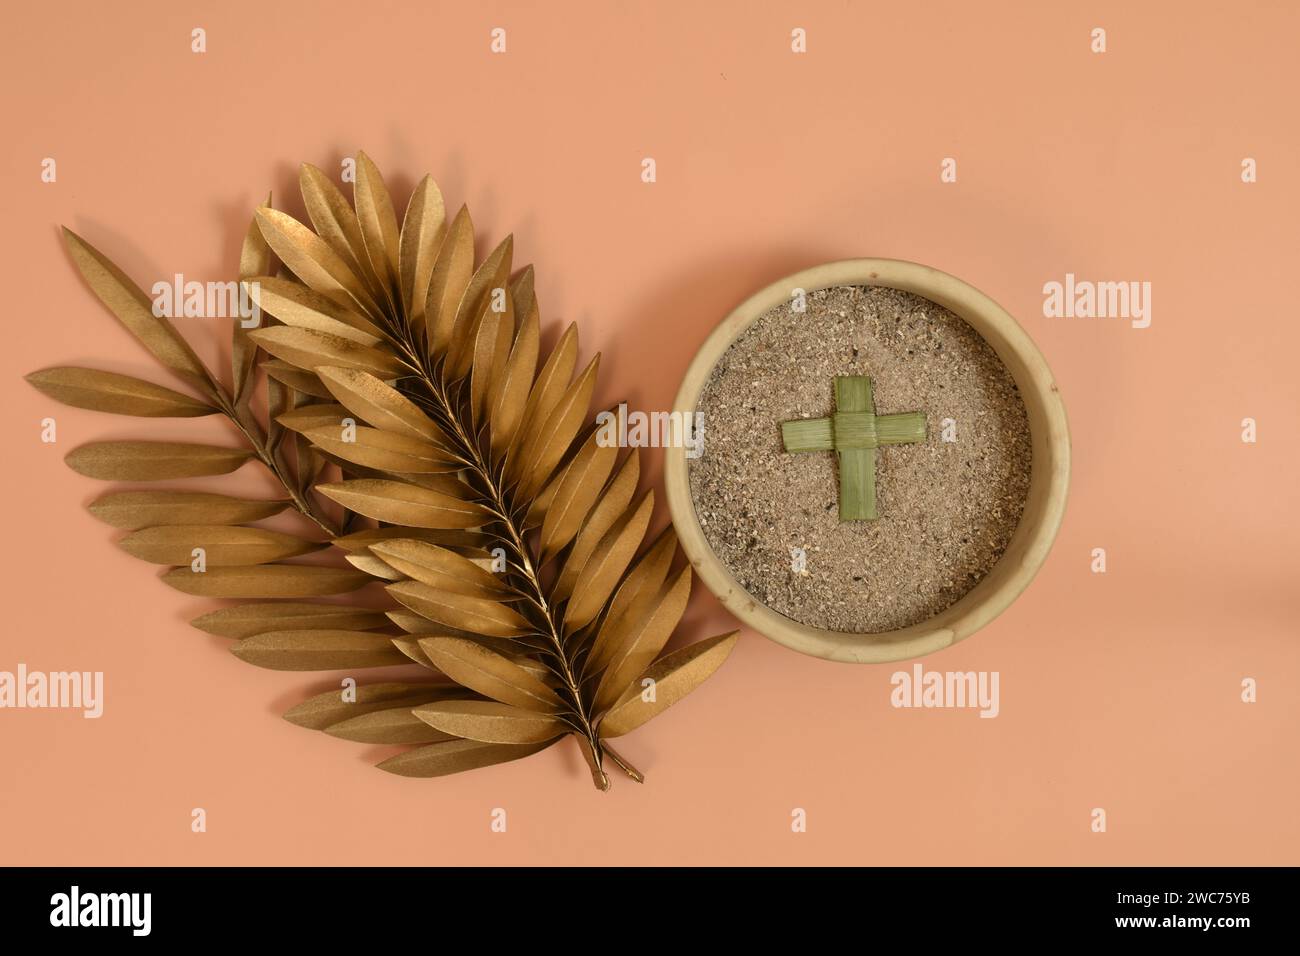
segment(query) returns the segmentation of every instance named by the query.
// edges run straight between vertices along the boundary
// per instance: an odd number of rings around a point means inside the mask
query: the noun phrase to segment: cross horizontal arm
[[[927,436],[927,422],[925,412],[908,412],[877,416],[875,420],[875,425],[877,442],[879,446],[924,442]]]
[[[834,436],[831,418],[803,419],[789,421],[782,423],[782,436],[785,450],[792,453],[821,452],[834,450]]]
[[[832,436],[835,448],[839,450],[858,448],[875,448],[880,446],[920,442],[926,438],[926,419],[923,413],[899,413],[887,415],[876,415],[864,412],[836,412],[832,420]]]

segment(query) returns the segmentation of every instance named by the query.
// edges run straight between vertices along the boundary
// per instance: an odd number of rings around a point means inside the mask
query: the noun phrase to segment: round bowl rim
[[[1021,520],[1004,554],[985,577],[957,602],[929,619],[898,630],[876,633],[839,632],[805,625],[768,608],[748,594],[713,551],[700,526],[690,493],[686,447],[665,448],[665,491],[681,549],[707,588],[745,625],[794,650],[832,661],[874,663],[903,660],[932,653],[966,638],[1004,611],[1026,588],[1047,557],[1062,520],[1068,495],[1070,452],[1068,421],[1060,392],[1043,355],[1017,321],[994,300],[959,278],[925,265],[898,259],[858,258],[820,264],[777,280],[750,296],[722,320],[702,344],[685,372],[672,409],[686,421],[693,421],[700,393],[713,367],[735,338],[760,316],[801,289],[807,292],[838,286],[879,286],[911,292],[935,302],[963,318],[992,346],[1016,381],[1029,416],[1032,450],[1030,487]]]

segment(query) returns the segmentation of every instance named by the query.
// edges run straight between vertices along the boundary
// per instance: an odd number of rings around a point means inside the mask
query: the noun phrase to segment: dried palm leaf
[[[28,377],[46,396],[69,405],[143,417],[225,415],[244,439],[240,447],[148,441],[96,442],[72,451],[67,463],[81,474],[108,480],[146,481],[222,475],[256,459],[284,489],[275,499],[257,500],[198,491],[130,490],[107,493],[89,506],[100,519],[128,532],[119,543],[128,554],[173,567],[162,580],[185,593],[246,601],[195,618],[196,628],[234,639],[233,653],[258,666],[292,671],[405,665],[449,678],[439,683],[380,683],[312,697],[287,712],[285,719],[348,741],[416,746],[378,765],[401,776],[437,776],[519,759],[568,737],[577,741],[597,787],[608,789],[607,758],[639,783],[643,775],[606,743],[655,717],[714,672],[736,643],[732,633],[662,655],[690,596],[690,566],[669,575],[678,546],[671,529],[643,548],[655,500],[650,493],[633,505],[640,474],[639,456],[602,445],[589,416],[600,361],[597,354],[579,373],[577,329],[571,324],[544,355],[532,266],[514,272],[511,236],[475,264],[473,222],[464,206],[448,221],[442,193],[428,176],[417,185],[399,222],[390,192],[373,160],[359,153],[353,203],[319,168],[303,166],[299,180],[311,228],[265,203],[256,209],[239,258],[239,279],[272,323],[252,332],[234,323],[230,386],[223,385],[127,275],[81,238],[65,230],[70,256],[97,297],[167,368],[198,393],[196,397],[132,377],[89,369],[55,368]],[[388,608],[309,600],[352,592],[372,581],[386,582]],[[263,529],[254,524],[289,508],[315,526],[307,536]],[[295,561],[331,543],[351,567]],[[253,410],[257,383],[264,382],[265,419]]]

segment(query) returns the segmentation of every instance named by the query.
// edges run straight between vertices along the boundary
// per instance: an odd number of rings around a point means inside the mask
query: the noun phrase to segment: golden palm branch
[[[427,175],[416,187],[400,224],[379,169],[361,152],[356,159],[354,204],[317,168],[305,164],[299,182],[312,229],[266,203],[257,209],[242,249],[239,278],[273,324],[250,332],[235,322],[229,387],[210,372],[140,288],[89,243],[65,229],[70,255],[98,298],[190,390],[188,394],[128,376],[88,369],[53,368],[27,376],[46,395],[73,406],[139,416],[225,415],[236,427],[245,447],[140,441],[91,443],[66,456],[77,472],[104,480],[153,481],[225,474],[256,458],[284,488],[282,500],[255,500],[207,492],[156,490],[112,491],[89,505],[93,514],[128,532],[119,544],[134,556],[171,567],[162,580],[187,594],[246,600],[205,614],[194,625],[235,640],[233,653],[255,665],[284,670],[346,670],[402,664],[428,669],[436,680],[377,683],[315,696],[287,712],[287,720],[352,741],[415,745],[378,766],[408,776],[437,776],[525,757],[569,736],[577,741],[599,789],[608,789],[607,758],[638,782],[642,775],[608,743],[664,711],[713,673],[735,645],[735,632],[662,654],[690,596],[691,568],[673,569],[677,543],[671,527],[644,548],[654,493],[636,497],[640,460],[600,441],[588,415],[600,355],[579,371],[577,331],[571,324],[543,357],[532,267],[513,271],[511,236],[476,265],[472,222],[464,207],[448,222],[441,192]],[[387,612],[314,598],[350,593],[379,578],[396,605]],[[311,539],[272,531],[256,523],[291,507],[315,524]],[[353,567],[294,561],[333,544]],[[265,422],[252,402],[265,381]]]

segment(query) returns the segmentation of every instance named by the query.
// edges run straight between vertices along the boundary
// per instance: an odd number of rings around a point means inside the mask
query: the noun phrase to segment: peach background
[[[2,364],[6,594],[0,668],[105,670],[106,715],[95,722],[61,711],[0,711],[0,863],[369,863],[1298,863],[1300,676],[1296,629],[1297,326],[1292,295],[1297,247],[1296,7],[1292,4],[398,3],[370,3],[48,4],[15,7],[3,41],[6,220],[2,242],[9,315]],[[97,438],[194,436],[193,423],[131,421],[55,406],[18,377],[51,364],[92,364],[168,381],[84,289],[57,241],[56,224],[75,227],[146,286],[159,277],[231,278],[250,209],[269,189],[295,214],[298,161],[332,169],[357,146],[368,150],[404,195],[431,170],[451,203],[468,202],[484,243],[514,231],[518,262],[535,262],[544,320],[578,319],[586,352],[604,351],[600,399],[666,408],[689,358],[715,322],[757,287],[810,264],[862,254],[915,259],[957,274],[994,296],[1024,323],[1052,364],[1070,409],[1076,459],[1070,507],[1053,555],[1026,596],[976,638],[924,661],[926,668],[1000,670],[1002,716],[890,708],[890,666],[852,667],[801,657],[750,633],[708,686],[620,746],[650,779],[598,795],[569,745],[520,763],[430,782],[394,778],[369,767],[380,751],[291,727],[278,713],[336,680],[253,669],[184,622],[211,604],[167,590],[80,507],[104,489],[61,464],[69,449]],[[1041,285],[1070,271],[1082,278],[1152,281],[1154,324],[1043,319]],[[728,616],[698,587],[686,629],[699,637],[729,628]],[[217,331],[189,326],[204,355],[218,354]],[[508,54],[488,54],[491,27],[508,28]],[[1089,573],[1089,550],[1108,548],[1110,573]],[[1091,27],[1108,29],[1110,53],[1089,53]],[[58,417],[58,445],[38,441],[43,416]],[[938,182],[942,157],[959,159],[959,183]],[[209,53],[189,53],[191,27],[207,28]],[[1239,421],[1258,418],[1259,444],[1241,444]],[[489,832],[491,808],[508,809],[508,834]],[[641,157],[657,158],[659,182],[639,182]],[[1108,810],[1109,833],[1089,832],[1091,808]],[[1258,159],[1259,183],[1241,184],[1242,157]],[[190,833],[190,808],[207,809],[208,833]],[[794,26],[808,30],[808,54],[789,53]],[[1259,703],[1239,702],[1245,676],[1258,679]],[[808,833],[790,833],[791,808],[807,809]],[[58,159],[58,183],[39,182],[45,156]],[[650,451],[648,482],[659,482],[660,455]]]

